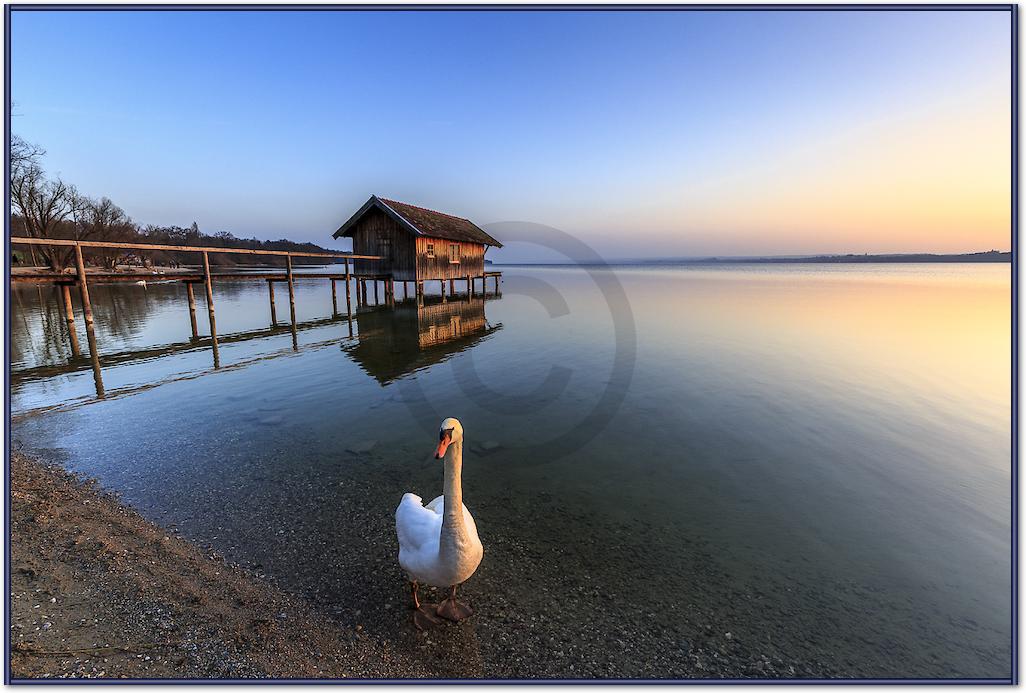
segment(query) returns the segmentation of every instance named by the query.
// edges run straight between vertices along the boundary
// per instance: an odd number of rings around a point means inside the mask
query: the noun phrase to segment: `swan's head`
[[[463,434],[463,428],[459,421],[455,418],[449,417],[442,421],[439,433],[439,443],[435,455],[435,459],[439,459],[443,458],[449,445],[454,442],[462,442]]]

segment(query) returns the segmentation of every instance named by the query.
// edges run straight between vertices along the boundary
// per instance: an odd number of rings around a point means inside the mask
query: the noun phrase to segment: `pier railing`
[[[345,273],[336,279],[345,279],[348,311],[351,315],[349,280],[350,276],[349,259],[380,259],[379,256],[337,252],[286,251],[198,246],[115,242],[48,238],[11,237],[11,244],[73,247],[75,252],[76,270],[75,277],[80,291],[84,319],[91,352],[96,353],[92,309],[89,296],[87,275],[82,252],[82,248],[112,248],[128,250],[190,252],[201,254],[210,332],[216,364],[219,360],[218,352],[215,314],[209,257],[211,253],[275,256],[286,257],[286,280],[288,285],[292,326],[296,325],[294,283],[292,257],[342,258],[345,262]],[[67,274],[54,272],[48,275],[35,275],[31,281],[52,280],[62,287],[66,319],[72,338],[73,352],[79,352]],[[176,275],[174,278],[184,282],[187,289],[191,325],[194,339],[198,335],[193,284],[197,281],[188,276]],[[134,277],[121,277],[116,273],[103,276],[103,281],[139,281]],[[273,316],[274,309],[273,283],[268,281]],[[331,278],[333,303],[335,298],[335,277]]]

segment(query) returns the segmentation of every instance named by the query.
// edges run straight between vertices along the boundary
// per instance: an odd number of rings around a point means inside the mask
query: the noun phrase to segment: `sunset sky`
[[[468,217],[476,222],[531,221],[558,227],[580,238],[607,257],[904,252],[961,252],[1010,248],[1010,15],[1009,11],[829,12],[104,12],[12,12],[13,132],[48,149],[44,165],[91,196],[108,195],[140,223],[189,225],[261,238],[289,237],[343,248],[329,236],[372,193]]]

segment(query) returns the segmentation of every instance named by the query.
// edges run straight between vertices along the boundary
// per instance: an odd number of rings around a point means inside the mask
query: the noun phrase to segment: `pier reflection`
[[[95,323],[68,319],[69,305],[74,312],[75,286],[50,286],[20,287],[12,292],[17,306],[13,318],[23,324],[13,331],[11,343],[17,365],[10,373],[12,388],[91,371],[94,397],[107,398],[198,375],[196,359],[184,361],[189,367],[171,366],[167,369],[144,367],[113,373],[112,369],[139,365],[169,357],[207,352],[217,370],[226,366],[221,347],[290,335],[292,352],[300,351],[301,333],[335,325],[341,328],[329,341],[315,340],[310,347],[341,340],[344,351],[364,371],[384,384],[416,369],[439,362],[472,346],[502,326],[489,324],[485,316],[485,300],[495,300],[498,296],[427,296],[368,306],[352,312],[347,300],[339,313],[336,299],[330,303],[331,316],[293,322],[273,322],[271,326],[210,336],[196,333],[196,303],[188,290],[168,283],[147,286],[97,287],[94,303]],[[224,285],[221,294],[233,300],[233,318],[241,302],[248,314],[258,317],[262,307],[231,285]],[[226,365],[234,367],[256,354],[261,358],[272,357],[263,346],[233,352]],[[176,332],[181,336],[173,341],[155,343],[146,337]],[[79,404],[84,394],[80,389],[78,397],[68,399],[65,404]],[[171,379],[157,374],[169,370],[176,374]]]
[[[465,297],[443,299],[432,297],[397,301],[393,307],[358,312],[354,317],[358,329],[356,341],[344,344],[343,349],[364,371],[384,385],[412,372],[443,361],[454,355],[470,348],[500,329],[502,324],[489,324],[485,312],[485,302],[495,297]]]

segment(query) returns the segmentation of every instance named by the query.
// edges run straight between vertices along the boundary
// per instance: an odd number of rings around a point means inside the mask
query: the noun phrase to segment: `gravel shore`
[[[427,676],[431,673],[362,634],[360,626],[346,627],[318,615],[307,603],[258,579],[149,522],[110,495],[56,467],[13,452],[11,462],[12,514],[12,678],[241,678],[262,677],[403,678]]]

